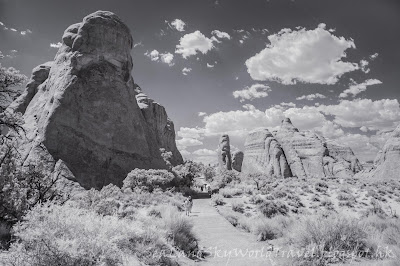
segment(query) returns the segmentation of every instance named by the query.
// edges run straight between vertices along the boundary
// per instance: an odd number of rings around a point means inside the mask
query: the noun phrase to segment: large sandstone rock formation
[[[237,151],[232,154],[232,169],[237,170],[235,171],[241,172],[242,170],[242,166],[244,157],[244,153],[241,151]]]
[[[33,71],[32,79],[23,95],[11,106],[14,110],[22,112],[25,121],[26,139],[20,146],[24,164],[35,163],[45,163],[48,167],[68,169],[70,179],[74,179],[87,188],[94,187],[99,188],[110,183],[121,185],[128,172],[135,168],[167,168],[166,163],[161,153],[170,152],[171,163],[175,165],[182,162],[182,158],[175,144],[175,135],[173,123],[169,120],[164,108],[138,91],[131,75],[132,61],[130,53],[133,42],[129,29],[116,15],[110,12],[99,11],[85,17],[82,22],[74,24],[67,28],[62,38],[62,44],[53,62],[40,66]]]
[[[247,174],[262,173],[272,177],[290,177],[292,174],[281,146],[267,128],[262,128],[249,133],[245,142],[245,154],[242,166],[242,172]]]
[[[231,170],[232,170],[232,162],[231,158],[230,145],[229,136],[227,135],[222,135],[220,138],[219,142],[218,151],[218,161],[220,169]]]
[[[358,176],[363,177],[372,178],[380,180],[395,179],[400,179],[400,124],[391,134],[389,138],[386,142],[382,149],[375,158],[373,168],[368,172],[365,171],[360,173]]]
[[[316,178],[333,176],[338,177],[350,177],[361,170],[362,166],[350,148],[341,146],[332,142],[328,142],[321,136],[313,132],[307,131],[299,131],[291,122],[289,118],[285,118],[282,122],[281,128],[271,134],[267,129],[259,129],[249,134],[245,144],[246,149],[245,151],[242,172],[251,173],[262,173],[270,176],[281,177],[296,176],[302,178],[316,177]]]

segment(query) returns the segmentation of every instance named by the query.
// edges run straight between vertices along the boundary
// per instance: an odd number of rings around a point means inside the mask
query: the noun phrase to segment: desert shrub
[[[254,220],[253,228],[252,232],[257,236],[257,240],[259,241],[263,241],[276,239],[282,236],[282,233],[280,229],[279,230],[279,225],[269,219],[263,219],[257,218],[259,219]]]
[[[337,200],[344,201],[355,201],[355,197],[351,194],[344,192],[339,192],[337,198],[339,199]]]
[[[319,202],[320,200],[319,196],[317,195],[312,195],[311,200],[311,201],[315,202]]]
[[[289,206],[293,206],[291,207],[297,208],[304,207],[304,205],[301,200],[299,196],[292,194],[288,194],[287,201]]]
[[[289,212],[288,207],[283,203],[284,202],[267,200],[265,201],[259,205],[258,204],[258,209],[265,217],[270,218],[275,216],[279,214],[285,215]]]
[[[218,194],[213,194],[211,197],[211,202],[215,205],[223,205],[225,204],[224,200],[222,196]]]
[[[101,199],[97,204],[92,207],[94,207],[93,210],[97,213],[101,215],[113,215],[117,213],[119,209],[122,205],[122,203],[114,198],[110,197],[110,198]]]
[[[334,206],[331,200],[327,197],[323,198],[320,202],[320,206],[324,206],[325,207],[329,210],[333,210],[334,208]]]
[[[18,168],[12,167],[13,163],[9,162],[8,166],[13,169],[7,169],[6,173],[2,171],[6,165],[2,164],[0,172],[1,172],[0,183],[0,219],[14,223],[20,220],[26,212],[38,204],[50,201],[56,201],[63,202],[69,197],[68,192],[62,192],[62,185],[59,185],[61,179],[60,175],[54,176],[48,173],[40,166],[30,166],[26,168]]]
[[[277,190],[273,192],[272,195],[273,197],[278,199],[280,198],[284,198],[288,195],[287,194],[285,191],[281,190]]]
[[[148,170],[142,169],[133,169],[127,176],[124,180],[122,189],[129,189],[133,190],[136,188],[142,189],[142,190],[151,192],[157,188],[165,189],[171,185],[171,181],[175,178],[173,174],[165,170],[156,170],[152,169]]]
[[[232,188],[224,187],[219,190],[219,193],[225,198],[232,198],[233,196],[237,196],[242,194],[243,193],[241,189],[236,188]]]
[[[235,180],[238,181],[240,181],[239,177],[239,173],[235,171],[231,170],[220,170],[214,178],[211,184],[212,187],[215,188],[219,189],[223,188],[228,184]]]
[[[236,212],[243,213],[244,213],[244,204],[236,201],[234,201],[230,204],[232,205],[232,210]]]
[[[134,261],[135,257],[148,264],[158,264],[161,258],[154,258],[150,255],[158,252],[170,250],[170,246],[160,237],[160,233],[151,228],[146,229],[146,225],[138,221],[119,219],[114,216],[102,216],[90,211],[74,207],[47,204],[41,206],[37,206],[27,213],[23,222],[14,226],[15,235],[19,241],[12,244],[6,257],[3,257],[3,263],[7,265],[101,265],[120,265],[126,256],[131,256]]]
[[[348,259],[350,259],[343,254],[357,254],[363,257],[370,257],[378,247],[368,239],[368,233],[363,225],[358,220],[351,218],[346,218],[338,216],[331,216],[325,217],[319,216],[304,218],[293,231],[293,235],[290,236],[292,240],[298,247],[309,251],[313,251],[314,256],[305,257],[302,259],[306,260],[318,265],[325,265],[332,262],[342,261]]]
[[[186,217],[182,214],[176,211],[176,209],[169,207],[171,208],[165,208],[162,214],[162,220],[165,226],[167,233],[168,238],[172,240],[174,246],[183,251],[188,255],[193,254],[197,254],[198,250],[197,238],[192,230],[193,226],[192,222]]]
[[[316,182],[315,185],[315,190],[319,192],[325,193],[329,187],[327,183],[322,181],[318,181],[320,182]]]
[[[255,204],[259,204],[263,202],[263,200],[261,196],[257,194],[258,195],[254,195],[249,198],[249,202]]]

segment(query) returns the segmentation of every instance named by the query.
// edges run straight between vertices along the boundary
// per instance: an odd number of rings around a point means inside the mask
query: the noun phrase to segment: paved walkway
[[[266,242],[257,242],[254,236],[239,230],[234,227],[224,218],[220,215],[214,207],[210,205],[210,199],[198,199],[194,201],[191,217],[194,223],[194,230],[199,238],[199,246],[211,253],[203,261],[197,262],[193,262],[193,265],[226,265],[239,266],[244,265],[249,266],[264,265],[262,266],[273,265],[278,265],[275,257],[273,251],[268,251],[268,246]],[[271,254],[269,258],[267,254]]]

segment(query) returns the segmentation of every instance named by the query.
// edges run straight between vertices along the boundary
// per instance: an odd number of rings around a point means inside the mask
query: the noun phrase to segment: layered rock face
[[[400,124],[391,134],[389,138],[386,142],[382,150],[378,154],[374,161],[374,165],[370,172],[361,172],[360,176],[373,178],[381,180],[394,179],[400,179],[400,128]]]
[[[242,172],[251,173],[260,173],[275,177],[283,177],[296,176],[302,178],[316,177],[316,178],[333,176],[338,177],[350,177],[361,170],[361,165],[350,148],[341,146],[334,143],[329,143],[321,136],[313,132],[305,131],[299,131],[291,122],[288,117],[282,121],[281,127],[278,131],[271,133],[266,129],[260,129],[249,134],[245,144],[246,149],[245,151]]]
[[[237,151],[232,154],[232,169],[237,170],[235,171],[241,172],[242,170],[242,166],[244,157],[244,153],[241,151]]]
[[[228,170],[232,170],[232,163],[230,149],[230,145],[229,136],[227,135],[222,135],[219,141],[218,152],[218,159],[219,167],[222,169]]]
[[[135,91],[136,87],[131,76],[132,60],[130,53],[133,42],[129,29],[116,15],[110,12],[99,11],[85,17],[81,23],[74,24],[67,28],[62,38],[62,44],[53,62],[39,68],[39,72],[43,69],[43,76],[34,71],[32,79],[36,83],[31,87],[27,87],[26,91],[13,105],[14,111],[21,111],[24,115],[27,140],[20,148],[23,155],[25,164],[43,162],[44,158],[54,170],[59,160],[70,171],[69,178],[76,180],[83,186],[99,188],[110,183],[121,185],[128,172],[135,168],[166,168],[166,164],[161,155],[160,149],[172,153],[172,165],[182,163],[182,158],[175,144],[175,135],[173,123],[169,120],[164,108],[147,97]]]
[[[281,146],[270,132],[268,129],[263,128],[252,132],[247,137],[245,143],[245,154],[242,166],[242,172],[247,174],[260,173],[265,174],[271,177],[290,177],[292,174]]]

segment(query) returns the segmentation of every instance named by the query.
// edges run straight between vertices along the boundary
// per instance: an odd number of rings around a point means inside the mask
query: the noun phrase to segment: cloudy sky
[[[4,57],[0,62],[4,66],[14,66],[28,76],[32,68],[39,64],[53,59],[64,30],[71,24],[81,21],[84,16],[97,10],[108,10],[116,13],[131,29],[135,43],[132,53],[134,62],[133,77],[148,95],[165,106],[176,127],[178,145],[184,157],[209,162],[215,161],[215,151],[220,135],[227,132],[230,136],[233,149],[242,149],[246,133],[258,127],[276,128],[284,117],[290,117],[295,126],[302,130],[314,130],[321,133],[327,138],[352,147],[357,156],[363,161],[373,159],[387,133],[400,122],[399,94],[400,68],[400,2],[396,0],[338,0],[332,1],[310,0],[197,0],[151,0],[141,1],[71,0],[67,1],[49,0],[0,0],[0,50]]]

